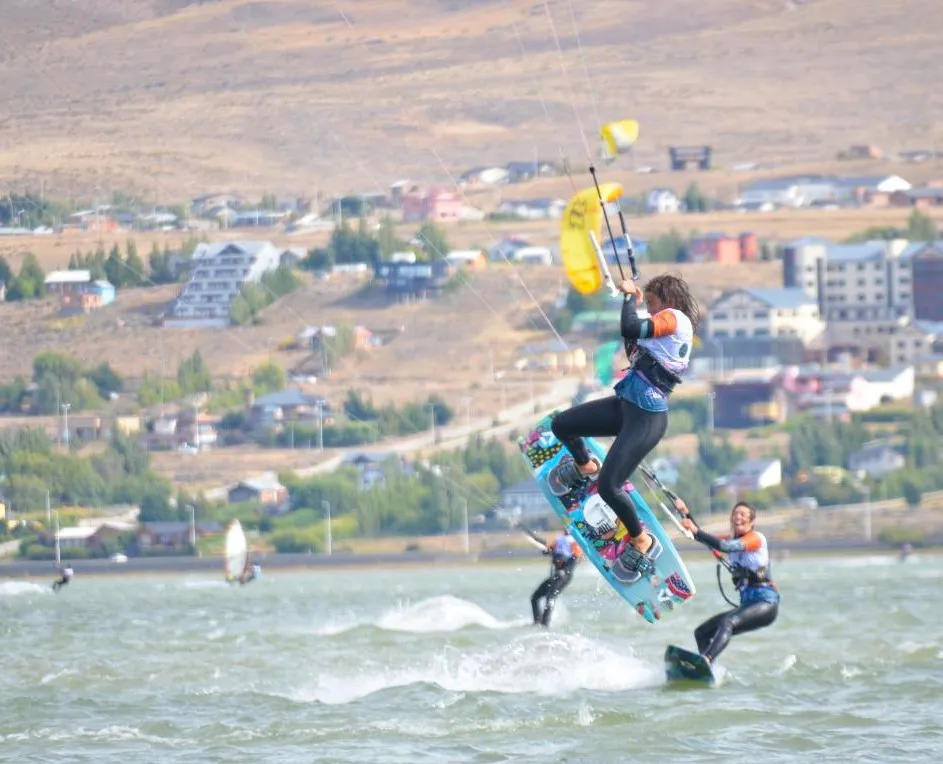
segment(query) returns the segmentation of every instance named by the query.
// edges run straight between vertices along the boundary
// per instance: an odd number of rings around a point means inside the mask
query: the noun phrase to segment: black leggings
[[[731,638],[735,635],[752,631],[771,625],[775,621],[778,614],[778,603],[759,601],[714,616],[695,629],[695,638],[699,652],[713,661],[726,648]]]
[[[652,412],[646,411],[616,396],[578,405],[556,416],[552,423],[553,434],[564,444],[579,466],[590,462],[590,455],[581,437],[615,437],[604,461],[597,480],[599,495],[612,509],[625,526],[630,537],[634,538],[642,534],[642,527],[631,499],[621,488],[624,483],[659,442],[666,432],[668,421],[667,412]]]
[[[562,592],[571,581],[573,573],[571,567],[555,572],[539,585],[532,595],[531,600],[534,623],[540,623],[544,626],[548,626],[553,612],[556,597]],[[545,598],[545,605],[541,615],[539,604],[540,598]]]

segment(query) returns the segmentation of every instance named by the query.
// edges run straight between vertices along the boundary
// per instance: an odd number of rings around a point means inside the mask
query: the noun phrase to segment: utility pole
[[[66,403],[62,403],[61,407],[64,413],[64,435],[65,445],[67,449],[70,444],[70,437],[68,419],[68,411],[71,405],[72,404]]]
[[[195,516],[195,508],[191,505],[187,505],[187,508],[190,514],[190,526],[189,530],[190,534],[190,545],[194,550],[194,554],[196,554],[196,539]]]
[[[428,404],[430,409],[430,421],[431,439],[432,445],[436,445],[436,432],[435,413],[435,409],[433,404]]]
[[[323,451],[324,446],[323,443],[323,401],[318,401],[319,429],[319,451]]]
[[[468,503],[467,498],[463,497],[462,499],[463,505],[463,520],[464,542],[464,551],[467,556],[470,552],[469,532],[468,511]]]
[[[194,446],[198,452],[200,448],[200,433],[199,410],[198,404],[193,404],[194,416]]]
[[[715,425],[714,410],[715,392],[711,391],[708,395],[708,429],[713,434]]]
[[[472,396],[465,396],[463,399],[466,405],[466,420],[467,432],[469,436],[472,431],[471,420],[471,404],[474,399]]]
[[[327,526],[326,549],[327,556],[332,556],[332,525],[331,508],[330,503],[326,500],[322,500],[322,506],[326,512]]]

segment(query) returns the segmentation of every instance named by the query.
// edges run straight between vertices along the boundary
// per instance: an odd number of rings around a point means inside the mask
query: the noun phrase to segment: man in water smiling
[[[740,594],[740,605],[733,610],[717,614],[696,628],[695,637],[699,653],[711,663],[726,648],[732,636],[766,627],[777,619],[780,596],[771,575],[768,545],[765,536],[755,530],[756,509],[745,502],[738,502],[733,508],[730,518],[731,535],[718,538],[700,529],[689,516],[682,521],[683,526],[694,534],[694,539],[714,550],[727,554],[734,583]],[[676,499],[675,505],[682,514],[690,515],[682,499]]]

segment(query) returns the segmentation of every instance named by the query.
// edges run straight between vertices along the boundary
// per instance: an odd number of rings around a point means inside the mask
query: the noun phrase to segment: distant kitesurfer
[[[666,433],[668,421],[668,398],[688,366],[696,327],[700,318],[697,304],[686,282],[678,276],[663,274],[650,280],[643,291],[634,281],[624,280],[618,287],[626,296],[622,309],[620,330],[630,363],[629,373],[616,384],[614,396],[580,404],[556,416],[552,423],[552,432],[566,447],[573,459],[565,459],[548,476],[549,487],[555,495],[562,496],[592,480],[597,480],[599,495],[620,519],[628,532],[629,542],[610,570],[623,583],[631,583],[654,571],[654,561],[662,551],[660,543],[642,527],[631,500],[621,487]],[[602,464],[589,455],[583,436],[616,437]],[[636,312],[643,297],[651,317],[643,318]]]
[[[740,605],[734,609],[714,616],[697,627],[695,634],[698,652],[711,662],[726,648],[732,636],[770,626],[778,615],[780,596],[771,574],[769,550],[765,536],[755,530],[756,509],[745,502],[738,502],[733,508],[730,517],[731,535],[719,538],[700,529],[688,515],[682,522],[683,526],[694,534],[694,539],[712,549],[727,555],[734,583],[740,594]],[[674,504],[682,514],[689,515],[687,507],[680,498]]]
[[[540,624],[545,627],[549,626],[556,599],[569,584],[582,552],[574,538],[565,530],[549,545],[545,545],[543,554],[551,557],[551,575],[539,585],[532,595],[531,600],[534,625]],[[540,599],[544,599],[544,606],[541,612]]]
[[[61,578],[54,582],[52,586],[53,591],[58,591],[58,589],[66,585],[68,585],[74,574],[73,568],[68,564],[63,567],[57,565]]]

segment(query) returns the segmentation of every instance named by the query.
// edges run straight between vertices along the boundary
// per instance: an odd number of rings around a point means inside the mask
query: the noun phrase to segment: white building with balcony
[[[821,337],[825,327],[819,315],[819,307],[815,299],[799,288],[770,289],[744,288],[725,293],[710,305],[707,333],[710,339],[721,338],[796,337],[806,346]]]
[[[189,279],[174,304],[170,315],[164,322],[165,326],[184,328],[199,327],[224,327],[230,325],[230,306],[244,284],[259,282],[264,274],[277,269],[280,263],[281,250],[270,242],[260,241],[235,241],[231,242],[201,243],[194,252]]]

